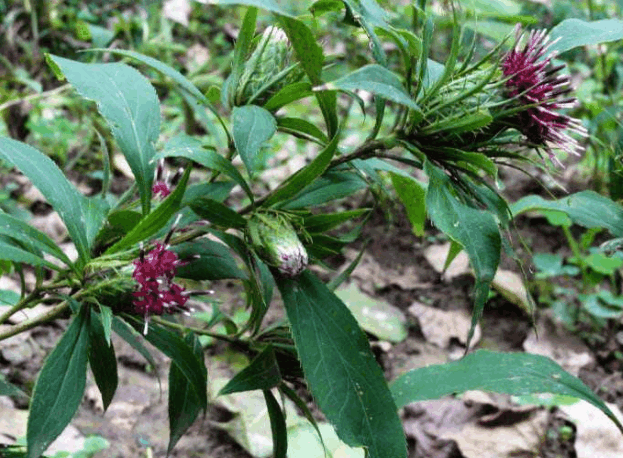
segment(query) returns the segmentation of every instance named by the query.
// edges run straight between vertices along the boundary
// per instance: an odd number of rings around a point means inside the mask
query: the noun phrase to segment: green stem
[[[152,321],[163,326],[167,327],[184,332],[190,331],[200,335],[204,335],[220,340],[233,344],[239,343],[239,340],[231,337],[220,334],[215,333],[202,329],[183,325],[176,323],[171,322],[158,317],[152,317]]]
[[[31,319],[10,327],[9,329],[4,332],[0,332],[0,341],[8,338],[33,328],[39,325],[57,318],[69,308],[69,304],[65,301],[40,316],[39,315]]]

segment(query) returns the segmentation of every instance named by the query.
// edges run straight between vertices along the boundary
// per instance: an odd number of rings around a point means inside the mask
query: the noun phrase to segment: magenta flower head
[[[152,194],[156,197],[163,199],[170,195],[173,187],[177,184],[184,170],[180,169],[171,177],[167,172],[165,177],[164,168],[164,159],[160,159],[156,169],[154,183],[152,187]]]
[[[154,247],[147,254],[141,245],[140,257],[133,262],[135,267],[132,276],[138,284],[137,290],[132,293],[135,312],[145,317],[144,335],[147,333],[149,318],[152,315],[172,314],[178,312],[188,312],[189,308],[185,305],[191,295],[200,295],[213,293],[210,291],[186,291],[184,287],[177,284],[173,281],[178,267],[184,265],[187,261],[180,260],[176,252],[170,250],[169,241],[176,227],[177,221],[165,238],[164,243],[156,242]]]
[[[551,62],[557,53],[553,52],[546,55],[548,48],[555,42],[549,42],[549,36],[545,30],[531,31],[523,44],[525,35],[517,25],[515,47],[502,58],[502,73],[506,77],[505,86],[507,95],[516,99],[526,109],[518,112],[514,123],[516,128],[525,135],[534,146],[545,148],[551,160],[556,160],[551,150],[553,148],[560,149],[569,153],[579,155],[583,150],[580,144],[565,131],[573,132],[587,137],[587,131],[578,120],[558,112],[558,110],[571,107],[575,104],[576,99],[568,95],[571,91],[569,77],[558,74],[564,65],[554,67]]]

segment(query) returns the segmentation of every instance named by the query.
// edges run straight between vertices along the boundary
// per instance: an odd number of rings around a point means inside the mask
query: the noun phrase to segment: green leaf
[[[323,132],[313,123],[300,118],[278,118],[277,120],[278,130],[282,132],[286,132],[298,137],[314,141],[324,146],[330,141]]]
[[[268,390],[278,385],[282,379],[274,352],[273,347],[269,345],[245,368],[237,374],[219,391],[219,395],[224,395],[239,392],[256,390],[257,389]]]
[[[593,191],[582,191],[554,201],[549,201],[534,195],[524,197],[510,206],[511,213],[515,216],[528,211],[535,211],[552,210],[566,213],[574,223],[589,228],[607,228],[614,236],[623,237],[623,207],[610,199]]]
[[[273,458],[286,458],[288,445],[287,444],[287,432],[285,416],[279,404],[272,393],[268,390],[263,390],[263,392],[266,403],[270,421],[274,449],[273,454]]]
[[[347,307],[311,273],[306,271],[296,279],[278,278],[277,283],[282,295],[288,318],[291,324],[292,333],[304,372],[314,398],[325,415],[336,427],[339,437],[348,445],[366,447],[370,458],[393,458],[406,457],[406,445],[402,427],[395,405],[385,382],[383,372],[376,362],[365,336]]]
[[[587,401],[604,412],[623,433],[623,426],[602,400],[595,394],[579,379],[566,372],[555,362],[545,356],[522,353],[501,353],[484,350],[478,350],[457,361],[439,365],[433,365],[413,370],[401,376],[391,384],[391,391],[399,408],[413,402],[430,399],[436,399],[451,394],[472,390],[481,390],[514,395],[545,393],[568,395]]]
[[[252,105],[235,107],[232,115],[234,144],[250,175],[257,171],[259,165],[257,155],[263,144],[273,136],[277,128],[277,124],[272,114],[268,111],[260,107]]]
[[[17,263],[25,263],[34,266],[44,266],[54,270],[61,270],[59,267],[40,256],[10,244],[4,242],[0,239],[0,259],[11,261]]]
[[[14,385],[6,381],[3,375],[0,373],[0,396],[20,396],[27,397],[26,393],[25,393],[20,389]]]
[[[284,87],[276,93],[264,104],[263,108],[269,111],[274,112],[291,102],[313,95],[314,95],[310,82],[295,82]]]
[[[89,307],[83,306],[78,314],[72,321],[56,346],[46,359],[36,382],[30,406],[27,428],[27,443],[28,447],[27,458],[38,458],[55,438],[60,435],[70,421],[81,402],[86,382],[87,352],[89,343],[88,326],[88,319]]]
[[[86,262],[90,257],[90,251],[85,224],[86,220],[84,209],[86,204],[85,199],[67,179],[52,160],[37,150],[23,143],[7,138],[0,138],[0,158],[18,168],[33,184],[42,194],[58,214],[65,224],[69,234],[76,247],[81,261]]]
[[[264,206],[269,207],[279,203],[283,200],[294,196],[319,177],[328,167],[337,149],[339,137],[337,134],[332,140],[318,155],[313,161],[293,174],[276,189],[264,202]]]
[[[281,22],[283,28],[287,35],[294,50],[295,55],[309,79],[312,85],[316,86],[322,84],[322,80],[321,76],[325,58],[322,49],[318,44],[310,29],[304,24],[298,20],[282,17]],[[337,100],[335,92],[329,91],[327,92],[317,92],[316,97],[325,121],[329,138],[333,138],[337,134],[339,126],[337,115]]]
[[[92,310],[88,325],[89,335],[89,349],[88,358],[90,367],[97,385],[101,394],[104,410],[106,411],[111,402],[117,388],[118,383],[117,364],[114,348],[110,340],[110,336],[107,337],[102,321],[97,313]]]
[[[188,263],[177,268],[177,276],[181,278],[187,278],[195,280],[215,280],[233,278],[247,279],[247,275],[239,268],[228,247],[221,243],[209,240],[202,239],[172,247],[172,250],[177,253],[180,259],[184,260],[188,259]]]
[[[392,183],[400,200],[405,207],[414,234],[421,237],[425,234],[424,229],[426,218],[426,189],[420,182],[412,178],[399,174],[389,172]]]
[[[106,254],[111,254],[122,250],[148,238],[156,233],[165,226],[170,219],[176,212],[180,210],[182,200],[191,171],[191,167],[188,167],[174,190],[155,210],[144,217],[133,228],[127,235],[106,250]]]
[[[607,42],[615,41],[623,39],[623,20],[614,18],[594,21],[586,21],[574,18],[570,18],[562,21],[551,30],[550,37],[553,40],[558,40],[551,45],[550,50],[561,53],[579,46],[592,45]]]
[[[344,0],[345,3],[358,19],[362,19],[375,26],[384,28],[388,27],[385,21],[389,18],[388,12],[381,8],[375,0]]]
[[[160,383],[160,377],[158,373],[158,367],[157,363],[143,344],[140,338],[140,334],[133,329],[130,325],[116,316],[112,316],[112,330],[123,339],[131,346],[140,353],[156,372],[159,383]]]
[[[330,171],[308,186],[295,196],[278,205],[280,208],[289,210],[293,209],[317,206],[338,199],[349,196],[355,192],[366,187],[367,183],[359,176],[351,172],[336,172]]]
[[[152,187],[155,165],[153,158],[155,154],[154,144],[158,139],[160,128],[160,106],[156,92],[150,82],[136,70],[124,64],[115,63],[109,64],[86,64],[50,55],[51,60],[59,67],[67,79],[77,90],[80,95],[97,103],[98,109],[110,125],[111,130],[137,181],[144,216],[149,213]]]
[[[172,332],[161,326],[152,323],[145,337],[145,339],[171,359],[191,385],[193,391],[197,397],[199,407],[205,411],[207,407],[207,376],[203,359],[203,354],[199,359],[195,354],[193,349],[176,333]],[[131,321],[132,326],[136,329],[142,328],[143,324],[138,319],[128,316]]]
[[[404,88],[400,79],[396,74],[378,64],[370,64],[359,69],[337,80],[325,84],[313,89],[318,91],[329,90],[335,90],[348,91],[363,90],[367,91],[391,101],[404,105],[415,110],[420,111],[418,105],[413,101],[408,93]]]
[[[155,157],[158,159],[168,157],[183,157],[193,161],[209,169],[218,171],[229,177],[242,187],[252,201],[254,197],[249,186],[238,170],[228,160],[211,150],[204,148],[199,140],[185,135],[180,135],[171,139],[165,146],[164,150]]]
[[[350,220],[370,212],[370,209],[362,208],[363,209],[350,210],[337,213],[323,214],[314,215],[305,217],[303,225],[305,226],[305,230],[311,233],[320,233],[328,231]]]
[[[225,205],[207,197],[201,197],[191,202],[190,206],[193,211],[202,218],[207,220],[216,225],[225,227],[242,228],[246,227],[246,219]]]
[[[452,194],[452,185],[448,176],[427,161],[425,169],[430,180],[426,195],[426,206],[430,217],[433,223],[453,240],[460,244],[466,251],[473,269],[476,280],[474,288],[474,308],[472,316],[472,323],[467,340],[468,349],[476,325],[479,321],[489,292],[490,285],[496,273],[500,258],[501,244],[501,238],[497,224],[492,214],[488,212],[472,208],[460,202],[458,198]]]
[[[201,400],[196,394],[190,382],[176,364],[172,364],[169,373],[169,394],[168,407],[170,436],[167,451],[168,456],[171,452],[175,445],[196,419],[201,409]],[[184,340],[192,350],[196,359],[201,363],[203,372],[207,374],[207,370],[205,366],[203,350],[199,341],[194,334],[189,333]]]
[[[60,260],[68,266],[72,265],[71,261],[49,236],[31,226],[25,222],[19,219],[0,211],[0,234],[8,236],[19,241],[27,246],[32,246],[37,249],[50,254]]]

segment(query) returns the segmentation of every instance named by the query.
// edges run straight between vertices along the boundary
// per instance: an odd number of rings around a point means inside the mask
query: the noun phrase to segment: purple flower
[[[152,194],[157,197],[164,199],[170,195],[173,187],[177,184],[182,174],[182,169],[179,169],[171,178],[168,172],[164,177],[164,159],[159,159],[155,174],[155,179],[152,188]]]
[[[576,99],[567,95],[571,92],[569,76],[557,75],[564,65],[553,67],[551,61],[556,55],[554,51],[546,55],[547,49],[553,42],[548,43],[549,37],[545,30],[531,31],[522,47],[524,34],[517,26],[515,47],[502,58],[502,73],[506,77],[505,86],[507,95],[516,99],[520,105],[527,107],[516,115],[514,126],[526,136],[529,141],[537,147],[544,147],[551,159],[556,160],[551,149],[556,148],[578,156],[583,150],[582,146],[565,131],[573,132],[586,137],[588,133],[579,120],[560,113],[557,110],[574,106]]]

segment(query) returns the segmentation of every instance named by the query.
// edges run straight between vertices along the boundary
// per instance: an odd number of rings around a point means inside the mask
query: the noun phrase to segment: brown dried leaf
[[[471,317],[465,310],[456,310],[446,311],[427,306],[418,302],[414,302],[407,311],[417,318],[422,332],[426,340],[442,348],[449,348],[451,343],[451,339],[456,338],[461,344],[466,345],[467,337],[471,324]],[[472,347],[477,344],[481,336],[481,332],[480,325],[476,325],[474,336],[471,342]]]

